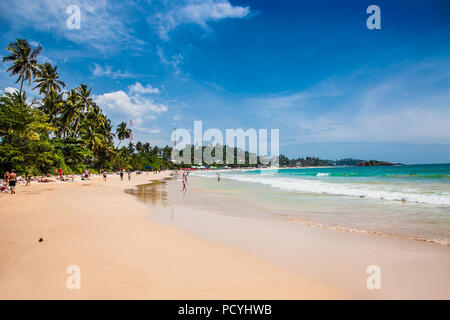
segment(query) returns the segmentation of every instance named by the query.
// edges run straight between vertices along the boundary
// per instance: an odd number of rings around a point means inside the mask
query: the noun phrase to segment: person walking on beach
[[[105,183],[107,179],[107,174],[105,170],[103,170],[103,177]]]
[[[182,191],[187,191],[187,174],[185,173],[183,173],[182,180],[183,187]]]
[[[120,171],[120,178],[122,182],[123,180],[123,171]]]
[[[131,171],[128,171],[128,180],[131,181],[131,173],[132,175]]]
[[[13,171],[15,170],[11,170],[9,181],[10,191],[11,189],[11,194],[15,194],[15,188],[17,180],[17,177],[15,172]]]
[[[217,172],[217,178],[219,183],[221,178],[220,175],[220,174],[221,173]]]

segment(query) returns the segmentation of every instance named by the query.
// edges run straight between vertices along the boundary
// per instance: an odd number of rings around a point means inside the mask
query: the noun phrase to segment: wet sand
[[[223,203],[229,197],[217,195],[214,191],[199,189],[197,178],[190,178],[189,192],[180,193],[181,182],[170,180],[139,187],[129,191],[152,208],[151,219],[157,222],[181,228],[204,240],[231,246],[256,254],[299,275],[332,287],[352,298],[367,299],[450,299],[450,247],[437,244],[365,234],[338,231],[307,226],[291,220],[264,215],[257,208],[251,213],[240,206],[228,206],[225,211]],[[381,290],[368,290],[366,283],[369,276],[366,271],[370,265],[378,265],[381,271]]]

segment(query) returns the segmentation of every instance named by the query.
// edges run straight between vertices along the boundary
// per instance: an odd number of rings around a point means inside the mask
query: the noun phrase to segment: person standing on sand
[[[120,171],[120,178],[122,182],[123,180],[123,171]]]
[[[11,170],[11,172],[9,180],[9,184],[11,192],[11,194],[15,194],[15,188],[17,180],[17,177],[15,172],[13,171],[15,170]]]
[[[218,171],[217,174],[218,182],[220,182],[220,178],[221,180],[220,175],[220,174]]]
[[[184,178],[183,176],[182,185],[183,183],[183,187],[182,191],[187,191],[187,182]]]
[[[7,170],[4,175],[4,179],[6,184],[10,183],[9,182],[10,174]]]
[[[103,175],[104,181],[105,183],[107,179],[107,175],[105,170],[103,170]]]
[[[30,186],[29,185],[31,181],[31,176],[28,172],[27,170],[26,177],[26,186]]]
[[[128,171],[128,180],[131,181],[131,173],[132,175],[131,171]]]

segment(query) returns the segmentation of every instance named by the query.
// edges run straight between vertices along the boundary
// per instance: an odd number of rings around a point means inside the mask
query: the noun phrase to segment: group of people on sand
[[[1,186],[1,190],[2,192],[6,192],[10,191],[11,194],[15,194],[15,189],[17,182],[17,176],[13,169],[11,172],[6,171],[4,175],[4,180],[2,185]],[[28,181],[27,184],[28,186]]]
[[[187,178],[189,174],[189,172],[184,171],[182,174],[182,191],[187,191],[188,178],[187,180]],[[221,180],[221,176],[219,172],[217,172],[217,181],[220,182]],[[176,170],[175,173],[178,173]],[[171,175],[172,177],[172,174]]]
[[[124,173],[125,175],[125,170],[121,170],[119,174],[120,176],[121,181],[123,181]],[[127,173],[128,177],[128,180],[131,181],[132,172],[130,171],[128,171]],[[106,177],[105,180],[106,182]]]

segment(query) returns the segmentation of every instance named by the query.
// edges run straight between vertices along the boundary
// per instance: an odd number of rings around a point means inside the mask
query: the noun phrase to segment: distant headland
[[[401,166],[404,164],[398,163],[392,163],[384,161],[370,160],[368,161],[363,161],[357,164],[357,166]]]

